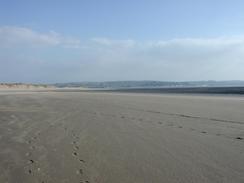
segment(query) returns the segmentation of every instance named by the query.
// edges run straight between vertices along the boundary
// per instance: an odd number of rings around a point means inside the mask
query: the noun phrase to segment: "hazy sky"
[[[244,0],[238,0],[39,0],[0,0],[0,82],[46,82],[44,83],[79,81],[132,80],[152,80],[173,81],[194,80],[244,80]]]

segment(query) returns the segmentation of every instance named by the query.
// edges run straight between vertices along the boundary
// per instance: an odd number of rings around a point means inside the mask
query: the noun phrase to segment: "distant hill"
[[[194,81],[178,82],[158,81],[117,81],[97,82],[79,82],[61,83],[57,83],[53,85],[60,88],[68,87],[77,88],[75,87],[95,88],[113,89],[128,88],[165,88],[194,87],[243,87],[244,85],[244,81],[239,81],[235,80],[237,81]]]

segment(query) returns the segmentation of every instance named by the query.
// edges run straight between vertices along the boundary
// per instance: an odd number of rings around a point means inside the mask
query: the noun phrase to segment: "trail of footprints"
[[[142,122],[145,122],[154,123],[154,121],[146,120],[142,118],[130,117],[125,116],[127,115],[120,114],[120,117],[121,119],[134,120]],[[158,121],[159,126],[160,125],[164,125],[163,124],[170,127],[174,127],[176,128],[183,129],[183,126],[179,125],[176,125],[172,123],[166,123],[168,124],[161,122],[163,121]],[[200,131],[196,129],[191,128],[188,130],[193,131],[195,131],[202,134],[208,134],[208,132],[203,130]],[[111,114],[99,113],[102,116],[106,116],[113,117],[117,118],[118,116]],[[234,138],[236,140],[243,140],[244,138],[239,136],[235,137]],[[218,136],[221,136],[228,137],[223,134],[218,133],[214,135]],[[96,112],[92,113],[91,111],[91,113],[97,115],[99,114]],[[233,137],[231,137],[232,138],[233,140]],[[229,136],[228,138],[230,138]]]
[[[208,132],[203,130],[198,130],[193,128],[189,128],[188,130],[193,131],[195,131],[202,134],[208,134]],[[180,125],[174,125],[173,123],[169,123],[167,124],[166,125],[166,126],[173,127],[181,129],[184,127]],[[223,134],[218,133],[213,135],[219,136],[223,136],[228,138],[232,138],[233,139],[233,137],[226,136]],[[236,140],[243,140],[243,137],[238,137],[240,136],[234,138]],[[158,124],[161,125],[164,123],[160,121],[159,120]]]
[[[29,146],[30,151],[29,151],[24,155],[28,158],[27,163],[25,166],[25,168],[27,172],[29,175],[33,175],[34,172],[40,172],[41,169],[40,166],[37,161],[33,159],[33,155],[35,152],[36,147],[35,145],[36,141],[41,134],[39,131],[38,133],[29,140],[28,139],[27,143]],[[41,183],[45,183],[45,181],[41,181]]]
[[[37,161],[32,158],[35,150],[36,148],[35,142],[41,134],[39,131],[36,135],[29,140],[27,140],[27,144],[29,145],[29,149],[30,149],[25,155],[28,159],[26,164],[24,166],[26,170],[27,174],[32,175],[37,172],[40,172],[41,168],[39,166]],[[73,149],[72,155],[79,164],[80,166],[81,167],[76,170],[76,175],[80,177],[80,181],[77,183],[90,183],[90,181],[88,180],[84,180],[84,175],[85,173],[84,166],[86,162],[84,159],[80,158],[79,153],[78,151],[80,150],[79,143],[78,144],[79,138],[80,137],[76,135],[73,130],[71,130],[72,136],[72,143],[71,143],[73,147],[72,149]],[[65,132],[69,132],[69,131],[68,127],[67,127],[62,124],[61,126],[62,126]],[[42,180],[41,183],[46,183],[46,181]]]
[[[85,162],[85,160],[81,159],[79,155],[78,150],[80,149],[79,146],[78,142],[79,138],[80,137],[76,135],[73,130],[71,130],[72,134],[73,140],[71,144],[73,145],[73,151],[72,156],[74,156],[75,160],[78,161],[79,165],[80,163],[80,168],[76,170],[76,174],[79,176],[80,176],[81,179],[79,183],[90,183],[90,181],[86,180],[82,180],[84,179],[83,174],[84,176],[84,167],[83,169]]]

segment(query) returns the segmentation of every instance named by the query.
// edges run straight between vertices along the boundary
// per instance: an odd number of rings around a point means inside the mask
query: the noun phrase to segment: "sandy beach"
[[[244,183],[244,97],[240,96],[183,95],[163,94],[149,94],[73,92],[0,92],[0,183],[165,183]]]

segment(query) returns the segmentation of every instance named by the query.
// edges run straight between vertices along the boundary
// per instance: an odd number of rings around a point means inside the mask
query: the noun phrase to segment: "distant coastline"
[[[78,87],[91,88],[95,88],[114,89],[118,89],[139,88],[175,88],[196,87],[244,87],[244,81],[232,80],[234,81],[185,81],[181,82],[167,81],[115,81],[95,82],[78,82],[58,83],[57,83],[53,85],[57,87],[60,88],[70,87],[74,88]]]
[[[150,81],[111,81],[107,82],[85,82],[69,83],[47,84],[36,84],[14,83],[0,83],[0,91],[13,91],[17,90],[26,91],[41,91],[70,92],[106,92],[129,93],[151,93],[158,94],[162,93],[183,94],[223,94],[244,95],[244,81],[206,81],[172,82]]]

